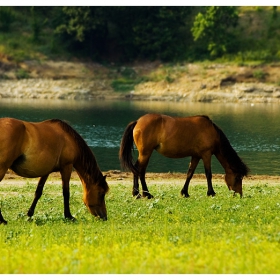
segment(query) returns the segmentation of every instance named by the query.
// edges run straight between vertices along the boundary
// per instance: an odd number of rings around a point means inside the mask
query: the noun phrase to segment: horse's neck
[[[215,154],[216,157],[224,169],[226,174],[232,173],[232,171],[228,162],[224,156],[220,153],[219,154]]]
[[[98,182],[102,177],[102,173],[98,166],[96,162],[89,167],[84,165],[81,160],[78,160],[74,165],[74,167],[84,185],[86,185]]]

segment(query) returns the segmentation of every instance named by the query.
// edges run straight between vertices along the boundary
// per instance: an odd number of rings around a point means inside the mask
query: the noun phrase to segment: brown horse
[[[187,174],[187,179],[181,191],[182,196],[189,197],[188,189],[189,183],[200,160],[203,160],[208,187],[207,196],[214,196],[215,194],[212,184],[211,157],[214,154],[217,158],[225,170],[225,180],[229,189],[237,193],[242,197],[242,178],[248,174],[249,169],[239,157],[220,128],[216,125],[206,116],[195,116],[182,118],[156,114],[146,114],[135,121],[128,124],[122,138],[119,154],[119,157],[123,168],[132,170],[134,177],[133,189],[132,194],[138,198],[142,196],[139,193],[139,185],[138,178],[140,177],[144,197],[152,198],[153,196],[149,193],[145,179],[146,169],[151,155],[154,150],[167,157],[172,158],[181,158],[191,156],[191,160]],[[134,165],[132,155],[133,143],[134,141],[139,153],[136,163]]]
[[[33,202],[27,214],[30,218],[34,213],[35,208],[38,201],[42,194],[44,185],[50,173],[58,171],[61,173],[64,202],[64,214],[65,218],[74,219],[70,213],[69,200],[69,183],[73,166],[81,179],[83,187],[83,200],[90,213],[105,220],[107,219],[107,215],[104,197],[109,188],[106,181],[106,176],[103,176],[98,166],[95,158],[91,150],[83,139],[73,128],[63,121],[56,119],[48,120],[37,123],[28,122],[10,118],[2,118],[0,121],[0,181],[4,178],[6,171],[10,169],[20,176],[30,178],[40,177]],[[4,219],[0,211],[0,223],[7,223]]]

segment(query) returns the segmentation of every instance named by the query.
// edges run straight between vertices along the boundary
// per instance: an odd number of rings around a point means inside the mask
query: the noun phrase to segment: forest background
[[[80,70],[80,76],[90,76],[93,70],[96,78],[109,80],[108,86],[116,92],[131,92],[140,84],[165,82],[158,92],[171,85],[179,84],[181,77],[193,71],[198,77],[189,81],[199,80],[198,90],[216,88],[221,85],[232,84],[240,82],[256,82],[269,83],[276,87],[280,87],[280,75],[278,70],[280,57],[280,16],[276,6],[263,7],[229,6],[186,6],[169,7],[154,6],[138,7],[134,6],[52,7],[39,6],[35,7],[0,7],[0,79],[22,79],[46,76],[46,68],[51,68],[47,61],[66,61],[74,63],[82,62],[88,65]],[[54,79],[74,78],[78,75],[72,72],[66,74],[60,69],[60,74],[52,75]],[[146,89],[140,91],[158,91],[154,87]],[[212,82],[214,76],[218,79]],[[174,91],[180,90],[175,87]],[[196,68],[189,65],[196,65]]]
[[[276,7],[220,7],[214,6],[202,7],[198,6],[192,7],[161,7],[157,6],[143,7],[116,7],[102,6],[86,7],[19,7],[0,7],[1,53],[11,57],[16,62],[26,59],[62,58],[67,59],[75,57],[83,59],[88,59],[104,63],[113,62],[125,62],[139,60],[152,60],[159,59],[166,62],[189,61],[212,59],[234,60],[240,62],[248,60],[253,60],[270,62],[280,59],[279,32],[280,19]]]

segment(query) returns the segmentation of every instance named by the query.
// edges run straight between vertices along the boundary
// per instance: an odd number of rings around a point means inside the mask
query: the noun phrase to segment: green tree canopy
[[[125,59],[145,58],[148,59],[167,59],[179,57],[186,50],[186,39],[180,29],[185,26],[186,20],[192,9],[191,7],[64,7],[63,12],[65,16],[64,21],[57,28],[57,32],[61,34],[67,34],[69,40],[82,42],[93,52],[104,52],[113,47],[121,52]]]
[[[226,53],[229,49],[233,41],[233,35],[231,31],[230,33],[230,28],[236,26],[238,22],[238,12],[236,7],[223,7],[212,6],[206,8],[204,13],[198,13],[195,18],[192,29],[192,33],[195,41],[199,40],[203,40],[208,50],[212,56],[217,56]]]

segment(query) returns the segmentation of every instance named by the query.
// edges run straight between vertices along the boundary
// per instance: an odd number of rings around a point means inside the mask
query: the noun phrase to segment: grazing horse
[[[134,174],[133,189],[132,194],[140,199],[138,178],[140,177],[144,197],[153,198],[148,189],[145,178],[146,169],[153,150],[169,158],[183,158],[191,155],[191,160],[187,174],[187,178],[180,194],[185,197],[189,197],[188,189],[189,183],[200,160],[203,160],[208,187],[207,196],[214,196],[215,194],[212,184],[211,159],[212,155],[215,155],[225,170],[225,181],[229,189],[237,193],[242,197],[242,178],[248,174],[249,169],[239,157],[220,128],[211,121],[208,116],[174,117],[158,114],[147,114],[134,121],[129,123],[124,132],[121,142],[119,156],[123,168],[131,170]],[[139,153],[136,163],[134,165],[132,155],[133,143],[134,141]]]
[[[33,202],[27,214],[30,218],[33,214],[37,203],[42,194],[44,185],[50,173],[59,171],[61,173],[64,203],[64,214],[65,218],[74,219],[70,213],[69,200],[70,195],[69,190],[69,183],[73,166],[78,174],[83,186],[83,200],[91,214],[107,221],[107,214],[104,197],[109,188],[106,181],[106,176],[102,175],[95,158],[92,152],[84,140],[73,128],[63,121],[56,119],[48,120],[37,123],[24,121],[11,118],[0,118],[0,181],[4,178],[6,171],[10,169],[20,176],[30,178],[40,177],[35,194]],[[0,223],[7,223],[4,219],[0,211]]]

